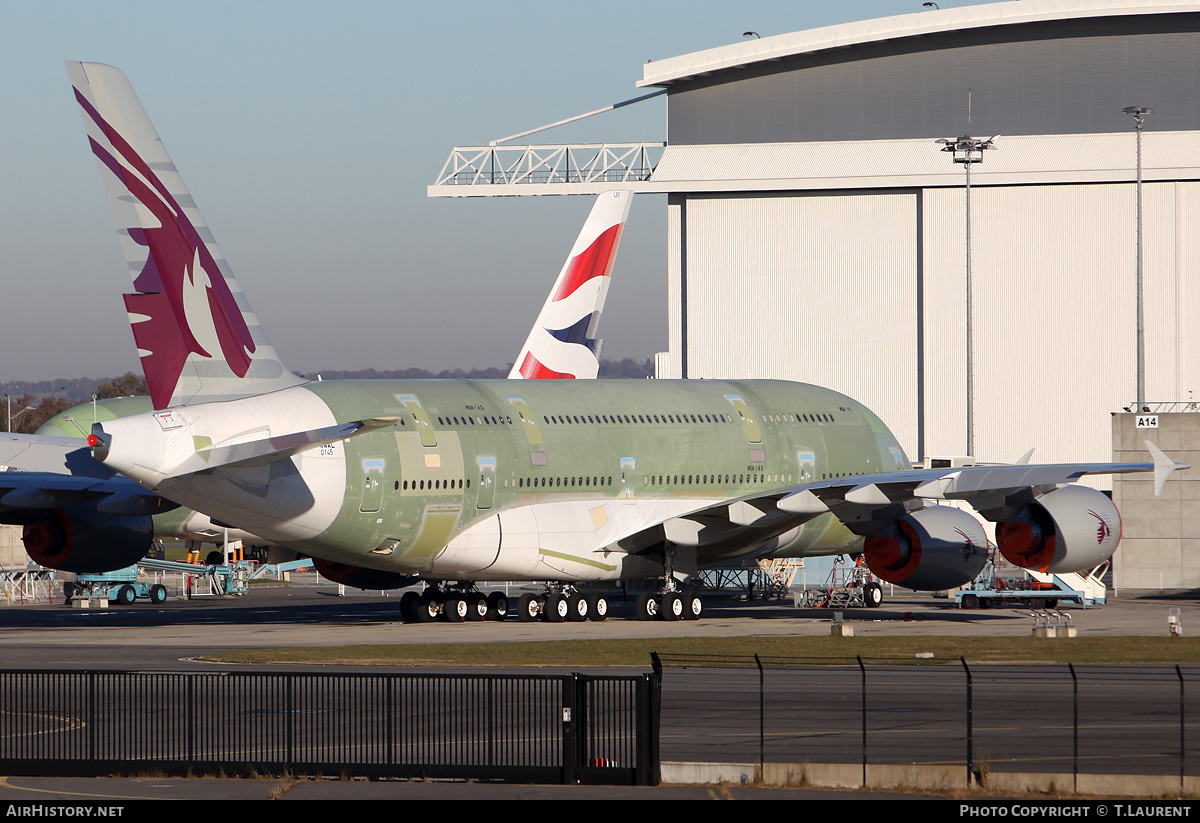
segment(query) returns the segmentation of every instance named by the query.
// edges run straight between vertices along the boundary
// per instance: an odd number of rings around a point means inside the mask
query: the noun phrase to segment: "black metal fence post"
[[[293,733],[293,720],[295,713],[293,686],[293,675],[286,673],[285,678],[286,689],[285,694],[285,761],[289,769],[293,768],[295,764]]]
[[[186,701],[183,711],[185,724],[186,752],[186,760],[189,770],[195,767],[195,718],[196,712],[187,709],[197,705],[195,697],[195,677],[188,677],[185,682]]]
[[[661,781],[660,732],[662,668],[658,666],[654,672],[644,675],[638,683],[635,716],[635,724],[638,743],[636,773],[635,782],[639,785],[658,785]]]
[[[1175,669],[1179,683],[1179,740],[1180,760],[1179,764],[1180,792],[1184,793],[1186,754],[1186,718],[1185,683],[1180,666],[1176,664]]]
[[[1073,763],[1072,767],[1074,786],[1074,791],[1078,792],[1078,784],[1079,764],[1078,760],[1079,752],[1079,695],[1077,674],[1073,664],[1068,663],[1073,683]]]
[[[760,752],[759,767],[759,775],[761,779],[765,769],[765,685],[764,668],[758,655],[754,654],[754,659],[758,669],[759,677],[759,748]]]
[[[397,720],[397,715],[395,697],[395,685],[398,679],[388,676],[386,683],[384,715],[386,723],[385,734],[385,741],[386,753],[384,758],[387,765],[393,765],[397,762],[395,755],[396,751],[395,728]]]
[[[867,786],[867,691],[865,666],[860,655],[855,655],[860,671],[861,717],[862,774],[862,787]]]
[[[971,785],[973,780],[978,782],[973,759],[973,684],[972,673],[963,656],[959,657],[966,675],[966,750],[967,784]]]
[[[562,704],[562,782],[569,785],[575,783],[575,769],[577,756],[576,727],[576,713],[578,709],[576,702],[576,685],[577,675],[566,675],[561,678]]]
[[[489,679],[486,684],[487,702],[485,708],[487,732],[487,756],[486,761],[489,766],[495,765],[496,759],[495,721],[494,714],[495,699],[494,688],[495,681]]]
[[[591,711],[599,709],[592,702],[597,699],[597,691],[593,688],[589,688],[590,680],[584,675],[575,673],[575,701],[576,711],[575,715],[576,753],[575,761],[577,766],[588,766],[593,765],[589,756],[589,744],[592,731],[590,720]]]
[[[91,670],[88,674],[87,684],[88,688],[88,715],[89,719],[88,746],[88,759],[94,764],[98,758],[96,737],[98,724],[96,720],[96,672]]]

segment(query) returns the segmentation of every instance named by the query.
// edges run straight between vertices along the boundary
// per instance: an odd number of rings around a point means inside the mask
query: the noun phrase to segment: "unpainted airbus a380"
[[[128,567],[144,556],[153,538],[182,539],[197,544],[238,540],[263,544],[259,536],[216,524],[205,514],[169,503],[124,479],[105,480],[115,473],[79,453],[68,466],[52,465],[58,472],[36,476],[0,472],[0,521],[24,525],[23,539],[30,557],[43,566],[69,572],[94,573]],[[632,200],[632,192],[617,190],[598,195],[510,372],[509,379],[585,379],[597,377],[600,346],[596,331]],[[150,397],[121,397],[85,403],[56,415],[40,428],[37,434],[87,438],[92,424],[154,409]],[[333,581],[367,589],[391,589],[412,586],[412,576],[342,565],[315,558],[318,571]],[[493,602],[493,615],[500,616],[507,612],[507,603]],[[117,498],[124,498],[125,511],[113,511]],[[136,508],[130,509],[129,486],[133,486]]]
[[[544,596],[524,598],[517,611],[523,619],[544,612],[553,619],[603,617],[606,603],[575,591],[579,582],[661,577],[661,592],[639,598],[639,616],[699,616],[700,599],[679,585],[702,568],[762,556],[809,556],[861,551],[875,575],[915,589],[946,589],[970,581],[984,564],[986,540],[979,520],[959,508],[926,503],[962,499],[996,523],[1000,550],[1017,565],[1055,571],[1088,569],[1111,556],[1120,538],[1120,516],[1106,495],[1071,482],[1086,474],[1155,471],[1158,487],[1178,465],[1153,448],[1155,463],[1024,465],[915,470],[886,426],[859,402],[823,387],[777,381],[305,381],[284,367],[224,261],[125,76],[111,66],[69,63],[69,72],[134,276],[134,290],[124,298],[156,410],[94,425],[89,441],[92,458],[142,487],[281,545],[340,564],[417,577],[433,583],[421,597],[418,616],[460,619],[487,608],[473,584],[493,580],[547,581]],[[79,445],[37,437],[6,463],[46,450],[67,454]]]

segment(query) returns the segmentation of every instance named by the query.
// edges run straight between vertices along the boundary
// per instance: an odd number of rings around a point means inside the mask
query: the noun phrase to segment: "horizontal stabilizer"
[[[228,446],[224,446],[198,451],[195,456],[201,463],[189,459],[181,469],[168,476],[177,476],[214,468],[233,466],[248,467],[269,464],[302,452],[373,430],[393,425],[399,422],[399,417],[377,417],[307,431],[288,434]]]
[[[101,479],[112,477],[116,472],[94,459],[86,443],[78,438],[7,433],[0,435],[0,465],[8,466],[26,471],[51,472]]]
[[[1188,464],[1176,462],[1170,458],[1153,443],[1148,440],[1144,443],[1153,458],[1154,466],[1155,495],[1159,496],[1167,479],[1177,469],[1184,469],[1189,468]]]

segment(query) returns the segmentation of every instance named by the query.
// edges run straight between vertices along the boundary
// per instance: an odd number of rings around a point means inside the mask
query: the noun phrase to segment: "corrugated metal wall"
[[[1156,130],[1194,130],[1200,125],[1200,14],[1180,13],[1031,23],[873,42],[845,49],[823,51],[677,82],[668,95],[669,139],[673,145],[829,141],[912,138],[956,134],[1073,134],[1116,131],[1124,128],[1122,107],[1141,104],[1155,109]],[[967,123],[967,89],[973,89],[972,124]]]

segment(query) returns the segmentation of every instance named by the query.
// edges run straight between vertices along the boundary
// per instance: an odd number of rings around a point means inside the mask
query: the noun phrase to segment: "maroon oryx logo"
[[[954,529],[964,540],[963,553],[963,560],[966,561],[970,559],[975,552],[975,545],[970,536],[960,529]]]
[[[78,89],[76,100],[109,140],[119,159],[94,140],[90,140],[93,152],[152,217],[144,221],[150,225],[126,227],[131,241],[147,248],[147,258],[134,281],[134,293],[125,295],[125,305],[133,319],[132,327],[155,408],[167,407],[190,354],[212,359],[223,358],[232,373],[241,378],[248,372],[255,345],[239,305],[203,238],[165,184],[119,132],[103,118]],[[202,328],[193,328],[192,320],[199,320]]]
[[[1111,534],[1111,526],[1105,521],[1101,515],[1094,511],[1089,509],[1088,513],[1095,517],[1099,524],[1097,531],[1097,539],[1098,545],[1103,543]]]

